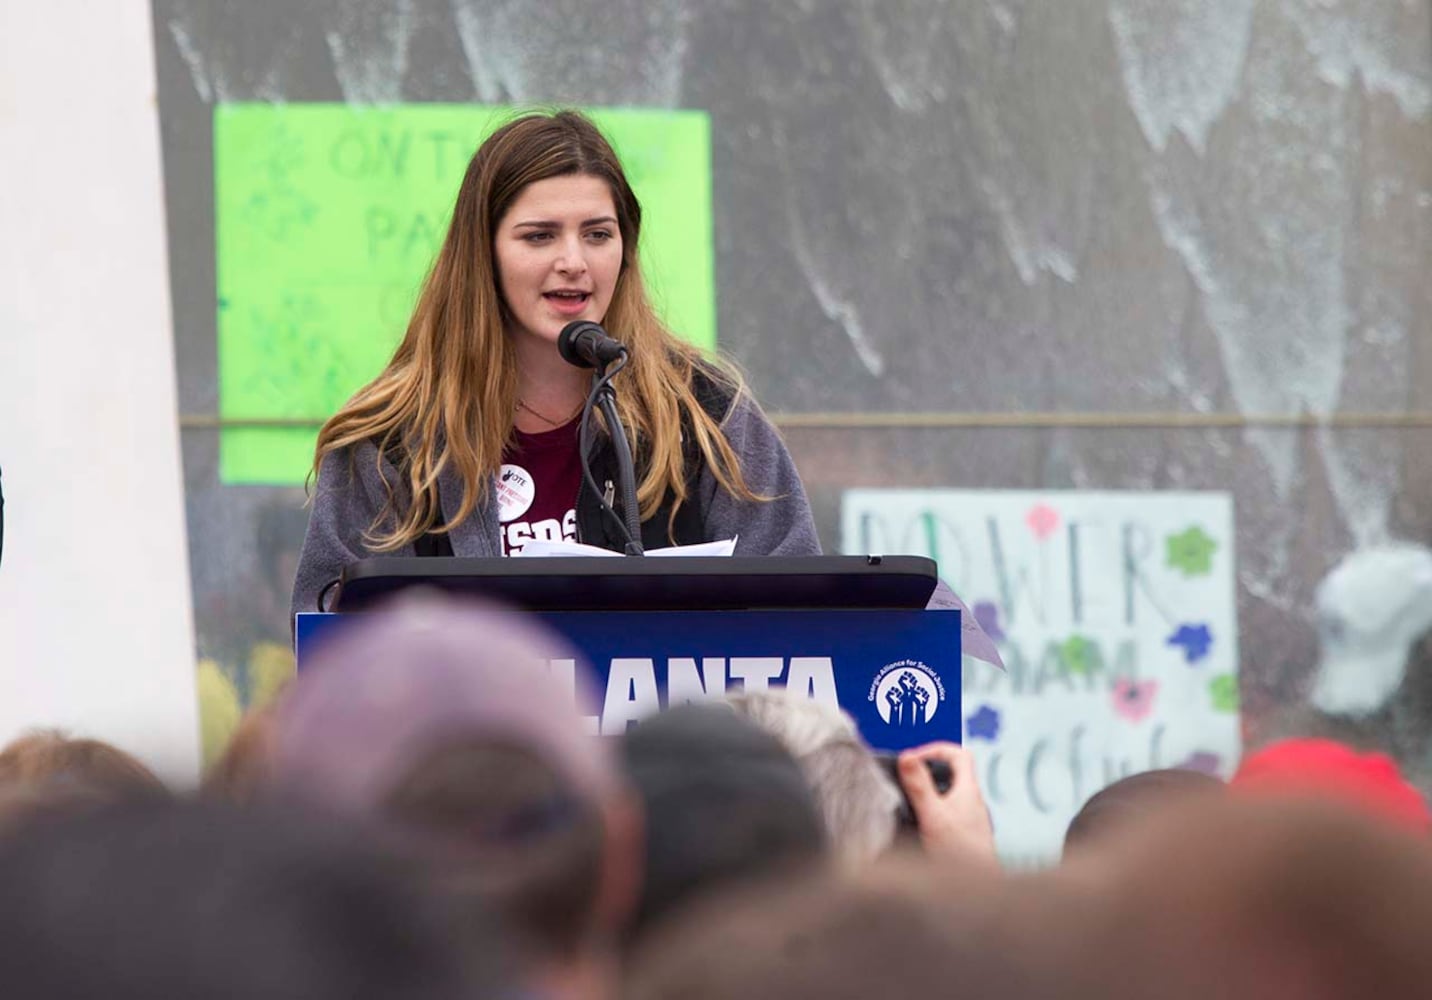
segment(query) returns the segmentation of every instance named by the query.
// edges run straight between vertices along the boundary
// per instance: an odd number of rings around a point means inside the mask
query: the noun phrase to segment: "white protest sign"
[[[965,656],[962,681],[965,743],[977,757],[1001,852],[1008,861],[1037,863],[1057,857],[1068,822],[1090,795],[1121,776],[1153,768],[1183,766],[1227,776],[1236,764],[1240,747],[1232,503],[1227,493],[905,490],[847,490],[842,507],[842,551],[849,553],[928,555],[937,561],[940,574],[965,601],[1002,653],[1007,673]]]

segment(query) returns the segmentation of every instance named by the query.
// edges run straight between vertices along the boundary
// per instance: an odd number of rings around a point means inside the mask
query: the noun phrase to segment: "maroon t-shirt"
[[[496,488],[504,556],[516,554],[531,540],[574,541],[576,537],[576,501],[582,477],[578,435],[580,417],[561,427],[538,433],[515,432],[515,441],[504,453]]]

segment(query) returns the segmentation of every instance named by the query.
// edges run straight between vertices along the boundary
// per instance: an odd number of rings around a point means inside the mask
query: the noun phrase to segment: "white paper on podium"
[[[1006,668],[997,647],[981,626],[976,617],[964,602],[942,578],[937,578],[937,585],[927,604],[926,610],[959,610],[961,614],[962,642],[962,653],[989,664],[1003,672]]]
[[[515,557],[549,557],[568,556],[623,557],[622,553],[599,547],[576,542],[535,540],[526,543],[520,551],[514,554]],[[645,555],[654,557],[669,556],[719,557],[732,555],[738,538],[734,538],[703,543],[646,550]]]

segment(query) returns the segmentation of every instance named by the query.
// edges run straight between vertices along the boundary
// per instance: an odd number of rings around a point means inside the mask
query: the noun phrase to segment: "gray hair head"
[[[875,759],[850,716],[839,709],[782,689],[734,693],[727,697],[733,708],[778,738],[797,760],[821,811],[833,849],[843,862],[859,864],[873,859],[891,846],[896,833],[896,811],[902,801],[900,792]]]

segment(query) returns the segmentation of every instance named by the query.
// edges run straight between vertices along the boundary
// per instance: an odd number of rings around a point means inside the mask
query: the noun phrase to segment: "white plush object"
[[[1319,585],[1316,600],[1321,659],[1310,701],[1319,709],[1330,714],[1360,715],[1369,713],[1384,705],[1401,684],[1412,645],[1432,627],[1432,550],[1412,544],[1398,544],[1360,550],[1344,558]]]

